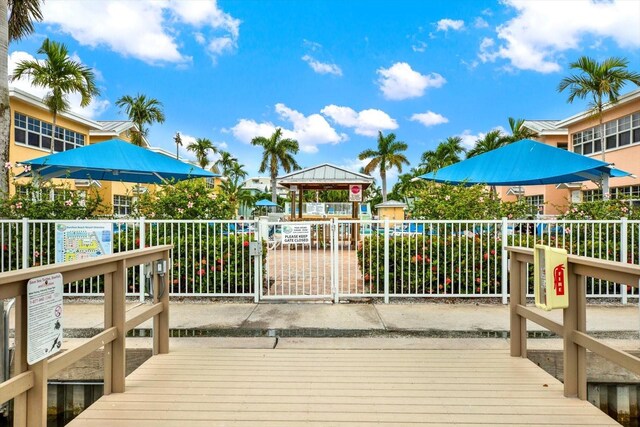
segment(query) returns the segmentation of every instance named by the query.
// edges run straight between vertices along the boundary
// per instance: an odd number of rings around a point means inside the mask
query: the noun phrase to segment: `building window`
[[[558,142],[557,144],[557,148],[565,150],[568,150],[568,143],[564,142]]]
[[[539,214],[545,213],[544,212],[544,196],[542,195],[533,195],[531,196],[525,196],[525,202],[529,205],[536,208],[537,209]]]
[[[131,211],[132,197],[128,196],[120,195],[114,195],[113,201],[114,215],[119,216],[126,216],[130,215]]]
[[[35,118],[16,112],[14,113],[14,137],[16,143],[47,150],[51,149],[53,130],[53,125]],[[54,151],[59,152],[77,148],[85,145],[85,135],[70,130],[56,125],[56,134],[53,140],[54,147]]]
[[[597,189],[593,190],[584,190],[583,193],[583,201],[586,202],[591,202],[595,201],[602,200],[602,190],[600,189]]]
[[[640,185],[634,185],[630,186],[616,187],[610,189],[611,199],[623,199],[634,205],[640,205]],[[599,188],[594,190],[587,190],[583,191],[583,201],[595,201],[602,200],[602,192]]]
[[[638,112],[603,124],[604,130],[604,142],[606,150],[627,146],[628,145],[640,143],[640,112]],[[579,154],[587,155],[600,152],[602,151],[602,142],[600,134],[600,127],[598,126],[579,132],[573,133],[572,140],[573,151]]]

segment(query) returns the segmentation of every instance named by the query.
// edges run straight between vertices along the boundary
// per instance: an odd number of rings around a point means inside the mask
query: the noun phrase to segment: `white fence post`
[[[258,219],[254,224],[256,236],[256,240],[259,246],[260,256],[254,256],[254,303],[258,303],[260,300],[260,295],[262,287],[262,267],[264,258],[266,258],[268,250],[263,252],[262,250],[264,235],[268,239],[268,226],[264,226],[263,223],[267,219]],[[264,231],[265,227],[267,230],[266,234]]]
[[[29,218],[23,218],[22,221],[22,268],[29,268],[29,262],[28,258],[29,254],[29,241],[30,243],[29,234]]]
[[[145,288],[146,284],[145,267],[142,263],[139,267],[139,271],[140,293],[139,298],[140,302],[145,302]],[[139,249],[144,249],[145,247],[146,236],[145,221],[145,217],[139,217]],[[166,281],[169,281],[168,277]]]
[[[627,259],[628,249],[627,245],[628,243],[628,217],[621,217],[620,234],[620,262],[627,263]],[[627,304],[627,284],[621,284],[621,300],[622,304]]]
[[[384,303],[387,304],[389,303],[390,295],[389,296],[390,290],[389,276],[390,274],[389,270],[390,264],[390,252],[389,247],[390,233],[389,220],[385,218],[384,223],[384,285]]]
[[[502,303],[507,305],[508,299],[508,254],[506,250],[508,234],[507,232],[508,228],[507,218],[502,216],[501,227],[501,281]]]
[[[337,218],[332,218],[330,227],[331,233],[331,240],[330,257],[332,261],[331,276],[331,285],[334,298],[334,303],[339,303],[339,292],[340,288],[339,283],[339,223]]]

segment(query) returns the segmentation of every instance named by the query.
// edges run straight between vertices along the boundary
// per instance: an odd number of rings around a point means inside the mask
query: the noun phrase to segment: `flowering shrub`
[[[384,239],[375,237],[366,237],[357,249],[358,262],[366,284],[375,285],[376,282],[382,283],[385,274],[389,275],[391,292],[401,294],[479,294],[498,293],[500,289],[500,277],[501,255],[499,239],[490,229],[466,235],[459,235],[452,229],[441,229],[440,235],[422,235],[393,237],[389,239],[390,264],[388,273],[384,271]]]
[[[565,214],[560,217],[561,219],[580,220],[618,220],[622,217],[626,217],[630,219],[640,219],[640,210],[632,207],[624,199],[611,199],[609,200],[602,200],[579,203],[580,204],[570,204]]]
[[[479,185],[470,186],[439,184],[429,182],[414,191],[415,200],[411,214],[413,218],[420,219],[474,220],[481,220],[498,219],[502,217],[515,218],[524,218],[534,213],[536,209],[522,201],[514,202],[503,202],[485,186]]]
[[[219,194],[208,188],[204,179],[195,179],[163,185],[160,190],[154,193],[145,193],[140,196],[134,209],[140,216],[159,219],[232,219],[237,210],[237,206],[233,203],[223,194]]]

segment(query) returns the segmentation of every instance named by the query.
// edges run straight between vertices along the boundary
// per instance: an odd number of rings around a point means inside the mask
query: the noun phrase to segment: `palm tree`
[[[182,146],[183,144],[180,133],[178,132],[177,131],[174,137],[174,141],[176,144],[176,159],[179,159],[179,146]]]
[[[209,151],[217,154],[217,149],[208,138],[197,138],[195,142],[193,142],[187,146],[187,150],[193,152],[200,167],[204,169],[210,162],[208,155]]]
[[[606,146],[604,142],[603,121],[603,110],[606,103],[612,105],[617,103],[621,88],[628,82],[640,85],[640,73],[627,71],[628,60],[624,58],[611,57],[600,63],[593,59],[583,55],[577,61],[570,64],[570,69],[579,70],[579,74],[573,74],[562,79],[557,88],[559,92],[569,89],[568,103],[572,103],[576,98],[583,99],[590,97],[589,112],[598,119],[601,141],[602,161],[606,161]],[[601,184],[604,197],[608,199],[609,188],[608,181],[604,175]]]
[[[449,137],[438,145],[435,150],[432,150],[424,152],[421,158],[421,166],[423,166],[426,172],[432,172],[442,168],[456,163],[461,160],[460,155],[465,152],[465,150],[462,145],[462,137]]]
[[[473,148],[470,149],[467,153],[467,159],[493,150],[501,147],[510,143],[511,141],[509,137],[504,135],[500,130],[496,129],[489,132],[482,138],[477,140]]]
[[[148,98],[143,94],[138,94],[134,97],[126,95],[119,98],[115,104],[119,107],[124,109],[129,118],[138,128],[132,137],[132,142],[136,145],[143,146],[143,140],[148,136],[148,129],[145,128],[145,125],[150,125],[155,122],[160,123],[164,123],[165,117],[163,110],[163,104],[158,100],[154,98]]]
[[[54,141],[57,135],[56,123],[58,114],[69,110],[70,106],[67,97],[71,93],[79,93],[81,97],[80,105],[84,107],[88,106],[94,96],[99,96],[99,91],[95,84],[95,76],[91,69],[78,62],[71,59],[68,55],[68,50],[64,44],[51,41],[47,37],[37,53],[46,55],[45,61],[29,60],[18,62],[11,78],[14,81],[24,76],[30,76],[32,80],[32,85],[45,88],[49,90],[43,99],[43,103],[48,107],[52,115],[53,129],[51,152],[54,152]]]
[[[263,154],[259,172],[263,173],[268,170],[271,178],[271,192],[272,202],[277,203],[277,195],[276,180],[280,167],[287,173],[300,168],[293,155],[297,154],[299,150],[299,145],[296,140],[288,138],[282,138],[282,128],[277,128],[273,134],[268,138],[260,136],[252,139],[251,144],[255,146],[259,146],[263,147]]]
[[[241,180],[245,178],[248,174],[244,168],[244,165],[237,163],[239,162],[235,162],[232,166],[227,172],[227,176],[237,185],[239,185]]]
[[[229,170],[237,163],[237,159],[229,152],[223,150],[219,150],[218,153],[220,157],[215,163],[214,165],[219,171],[222,175],[227,175]]]
[[[42,20],[41,6],[42,0],[9,0],[8,2],[0,1],[0,75],[8,76],[8,46],[10,42],[19,40],[34,32],[33,22]],[[10,137],[9,139],[11,121],[9,104],[10,104],[8,79],[0,79],[0,165],[4,165],[9,159]],[[0,172],[0,194],[8,194],[8,170],[7,173]]]
[[[377,142],[377,150],[369,149],[363,151],[358,155],[359,160],[363,160],[370,159],[369,163],[364,167],[365,173],[369,174],[379,168],[382,185],[382,192],[383,202],[387,202],[387,185],[386,180],[387,172],[395,166],[401,174],[403,164],[409,164],[409,162],[402,152],[408,148],[407,144],[401,141],[396,141],[396,134],[390,133],[385,137],[380,130]]]
[[[525,119],[516,119],[512,117],[509,117],[508,120],[510,128],[511,134],[508,138],[513,142],[518,141],[524,139],[529,139],[533,138],[538,137],[537,133],[524,126]]]

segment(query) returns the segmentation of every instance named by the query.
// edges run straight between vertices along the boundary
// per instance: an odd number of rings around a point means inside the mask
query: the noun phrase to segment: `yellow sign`
[[[567,250],[555,248],[543,245],[535,245],[534,252],[534,286],[535,302],[536,306],[544,310],[549,311],[553,309],[567,308],[569,304],[568,291]]]

